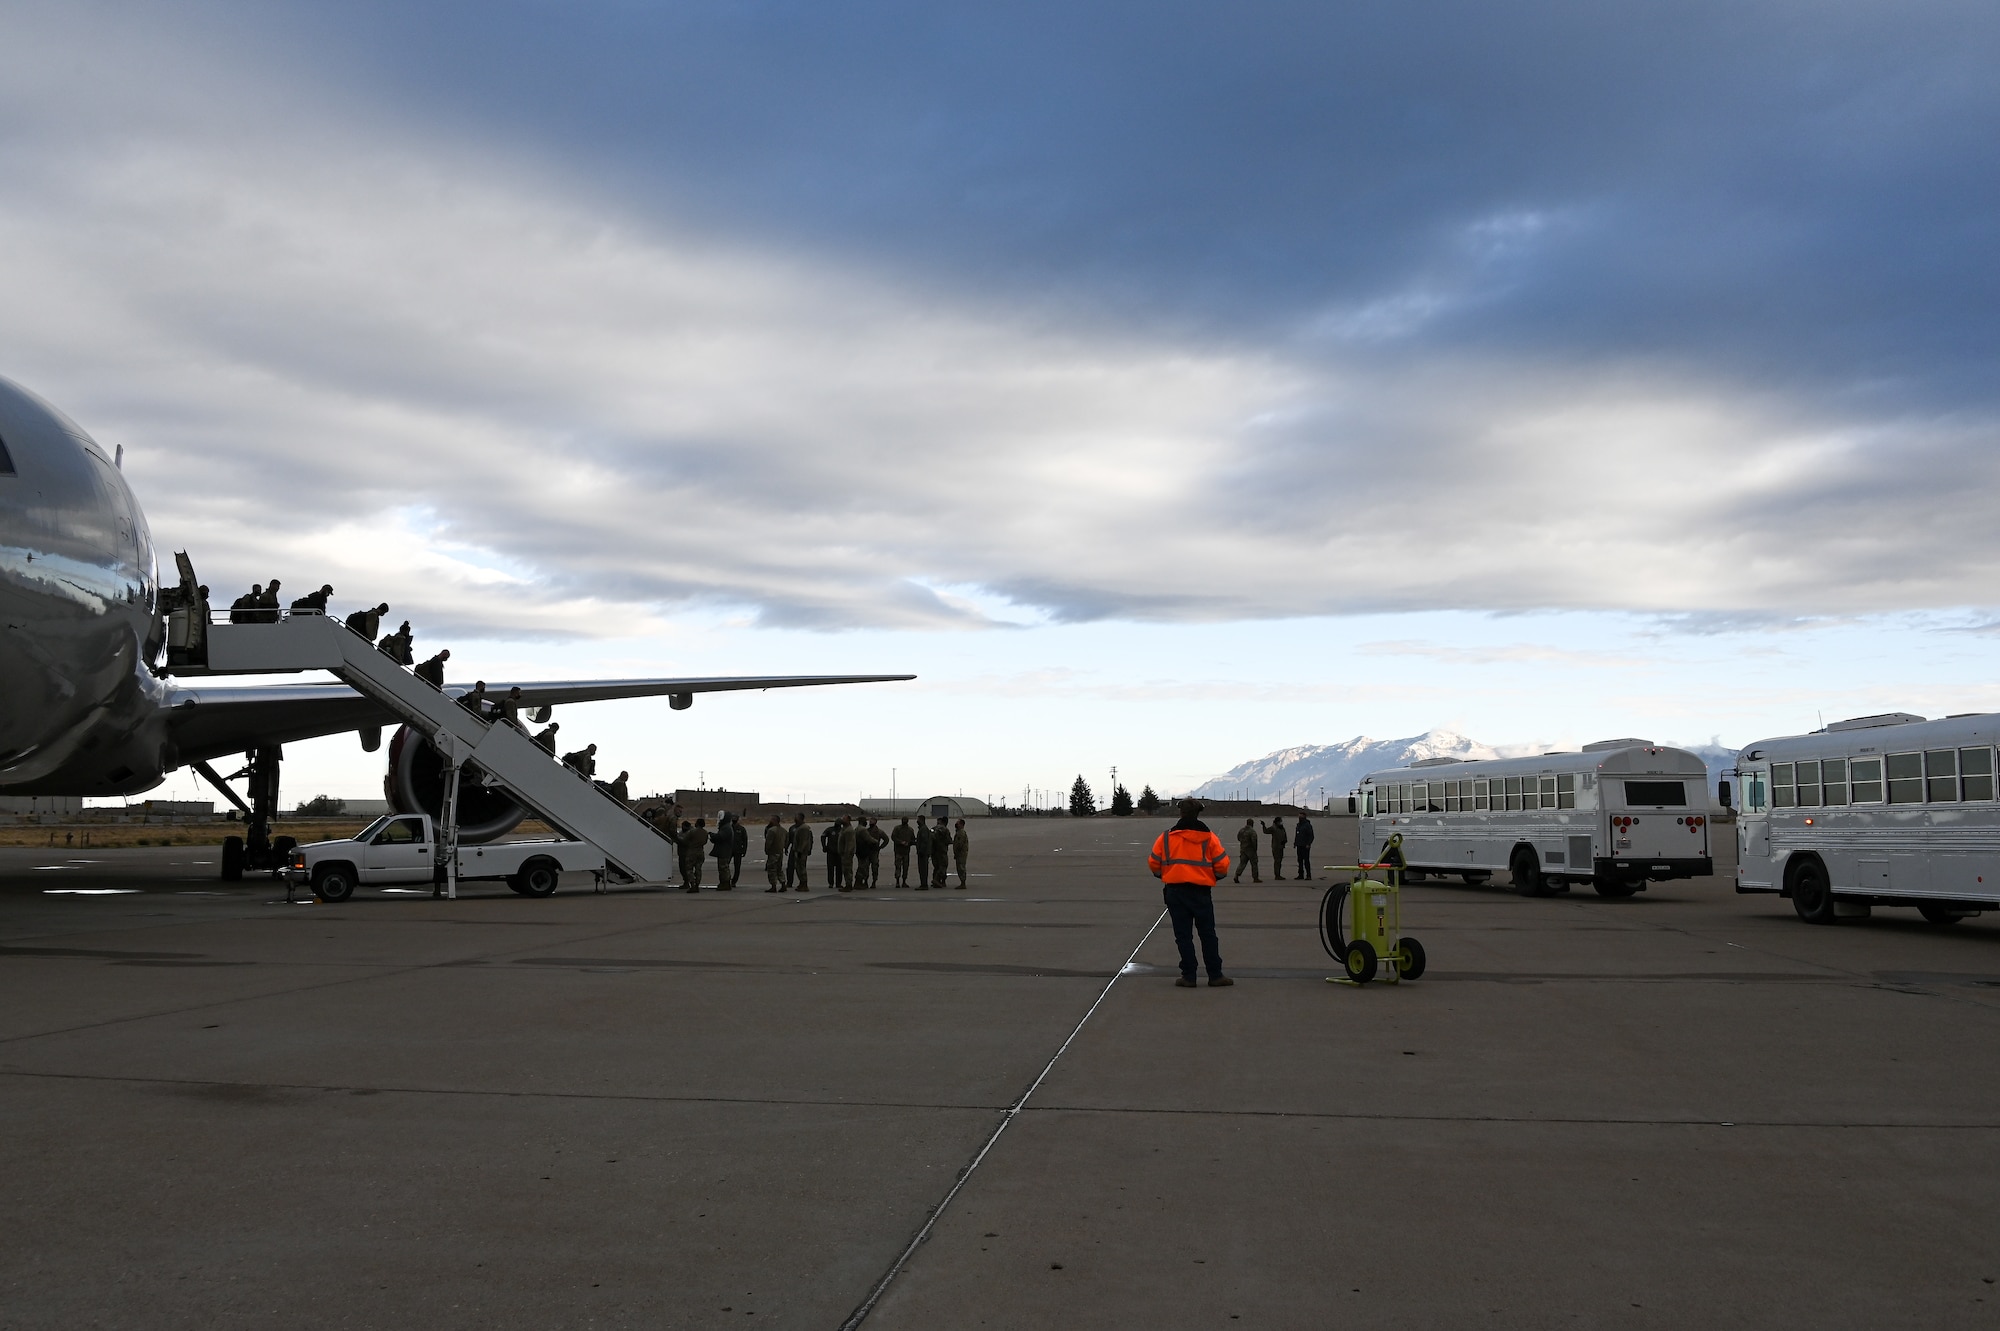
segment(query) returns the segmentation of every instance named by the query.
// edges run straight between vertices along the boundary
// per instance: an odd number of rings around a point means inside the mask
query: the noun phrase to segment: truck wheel
[[[239,881],[243,878],[244,862],[244,839],[239,836],[228,836],[222,844],[221,859],[221,880],[232,882]]]
[[[1358,939],[1349,944],[1343,961],[1348,978],[1360,985],[1373,981],[1377,973],[1379,963],[1375,948],[1365,940]]]
[[[1510,864],[1513,889],[1522,896],[1537,897],[1547,894],[1548,886],[1536,856],[1532,850],[1524,849],[1517,852]]]
[[[1422,944],[1412,937],[1405,936],[1399,940],[1396,956],[1398,977],[1405,980],[1416,980],[1424,974],[1426,967],[1426,957]]]
[[[1817,859],[1808,858],[1796,864],[1791,873],[1791,894],[1795,910],[1800,919],[1811,924],[1830,925],[1836,922],[1833,893],[1825,870]]]
[[[1935,926],[1947,926],[1954,925],[1966,918],[1970,913],[1947,903],[1926,901],[1919,903],[1917,909],[1924,920]]]
[[[343,863],[318,865],[313,874],[312,887],[315,894],[323,902],[336,903],[346,901],[351,897],[355,887],[355,875],[352,869]]]
[[[1600,876],[1593,880],[1595,889],[1600,896],[1607,898],[1629,898],[1637,892],[1639,885],[1630,881],[1610,876]]]
[[[544,857],[537,857],[524,864],[516,876],[513,885],[520,894],[531,897],[547,897],[555,892],[559,883],[560,867],[554,860]]]

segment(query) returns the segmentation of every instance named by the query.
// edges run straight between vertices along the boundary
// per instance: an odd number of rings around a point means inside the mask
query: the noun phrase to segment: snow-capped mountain
[[[1299,746],[1283,749],[1240,765],[1196,788],[1196,796],[1209,799],[1246,798],[1318,808],[1323,798],[1338,805],[1366,772],[1439,757],[1482,759],[1507,756],[1524,751],[1517,746],[1503,751],[1447,729],[1437,728],[1415,737],[1379,741],[1363,736],[1339,744]],[[1735,764],[1736,750],[1710,744],[1683,746],[1703,759],[1708,769],[1710,789]]]
[[[1299,746],[1283,749],[1241,765],[1201,785],[1194,793],[1203,798],[1252,798],[1317,807],[1323,798],[1340,802],[1366,772],[1436,757],[1475,759],[1500,757],[1499,751],[1441,727],[1415,737],[1379,741],[1363,736],[1339,744]]]

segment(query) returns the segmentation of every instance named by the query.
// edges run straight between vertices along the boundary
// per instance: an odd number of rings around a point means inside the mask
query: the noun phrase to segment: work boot
[[[1176,980],[1176,987],[1186,987],[1188,988],[1197,987],[1197,982],[1192,976],[1183,976]]]
[[[700,890],[699,886],[690,886],[683,888],[684,892],[691,894],[698,893]]]
[[[1228,987],[1234,984],[1234,980],[1226,975],[1212,975],[1208,981],[1209,987]],[[1188,982],[1192,985],[1192,981]]]

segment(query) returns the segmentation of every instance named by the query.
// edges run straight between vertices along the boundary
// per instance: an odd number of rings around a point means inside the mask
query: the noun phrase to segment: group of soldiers
[[[916,891],[947,890],[949,870],[955,865],[958,891],[967,887],[970,840],[962,817],[952,827],[940,816],[934,828],[919,814],[913,828],[908,815],[886,833],[874,817],[843,815],[820,830],[817,838],[800,811],[787,826],[779,814],[769,814],[762,836],[769,893],[809,892],[809,870],[816,842],[824,855],[827,887],[840,893],[878,888],[882,849],[891,848],[895,888],[909,888],[912,860],[917,867]],[[675,810],[648,811],[657,832],[677,845],[682,890],[699,893],[707,861],[715,861],[718,891],[734,890],[749,846],[749,833],[738,815],[725,811],[711,830],[705,817],[675,821]]]
[[[1247,818],[1237,833],[1239,851],[1232,881],[1239,883],[1246,869],[1251,873],[1253,882],[1261,882],[1259,829],[1271,839],[1274,879],[1285,879],[1283,871],[1288,840],[1296,849],[1296,877],[1301,881],[1311,879],[1310,851],[1316,835],[1311,820],[1302,814],[1296,818],[1294,831],[1288,833],[1282,816],[1275,817],[1269,825],[1260,825],[1255,818]]]

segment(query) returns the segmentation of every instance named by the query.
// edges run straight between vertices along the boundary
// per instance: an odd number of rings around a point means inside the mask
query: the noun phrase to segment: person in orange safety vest
[[[1150,871],[1163,882],[1163,897],[1171,920],[1180,959],[1181,975],[1177,987],[1196,987],[1196,958],[1192,936],[1199,931],[1210,987],[1230,986],[1234,981],[1224,974],[1215,925],[1211,888],[1228,873],[1231,863],[1220,839],[1198,818],[1203,806],[1191,798],[1179,802],[1180,820],[1156,839],[1147,860]]]

